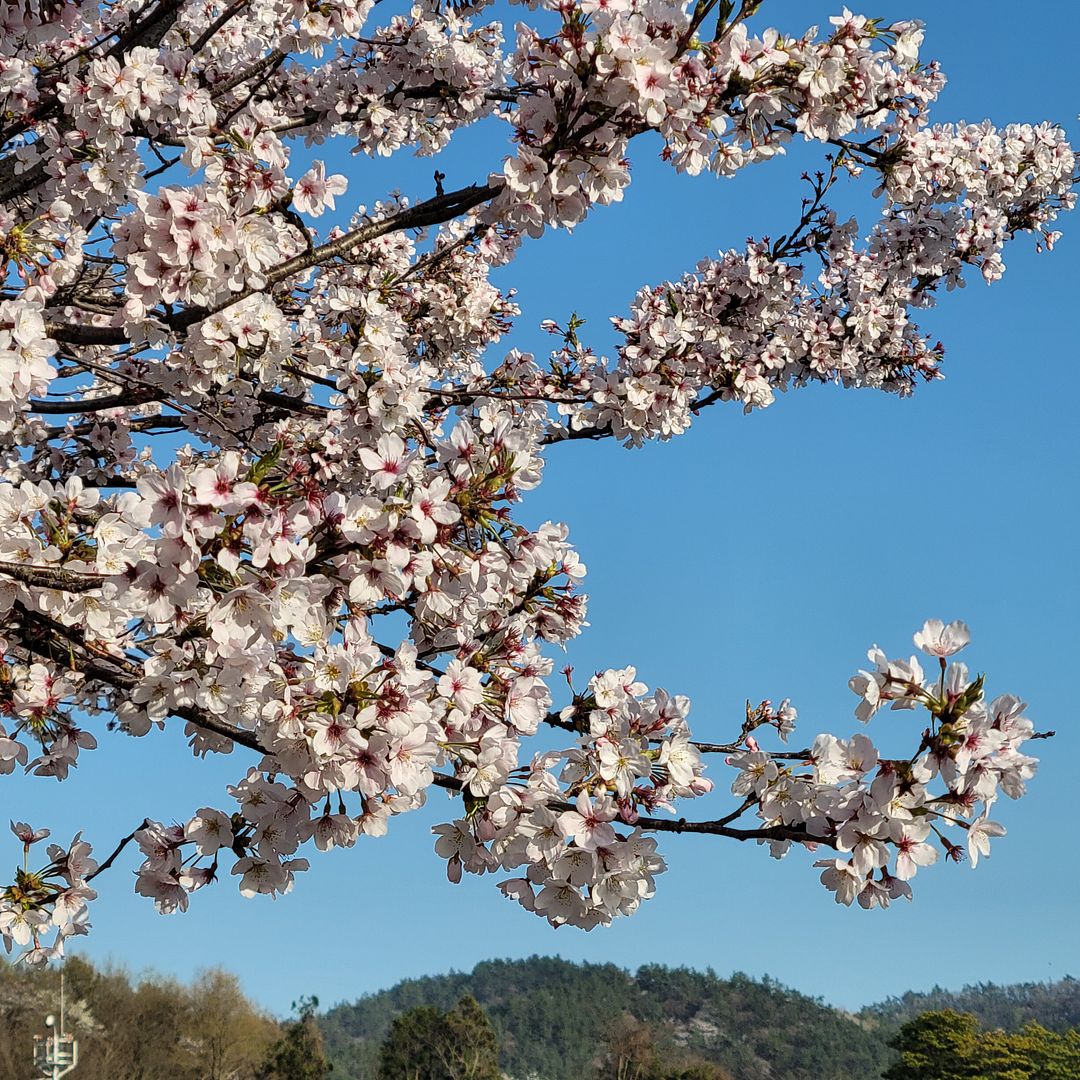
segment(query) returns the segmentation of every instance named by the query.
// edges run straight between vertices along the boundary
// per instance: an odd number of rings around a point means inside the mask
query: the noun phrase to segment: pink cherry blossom
[[[326,210],[335,208],[335,197],[344,194],[347,188],[346,178],[341,173],[326,177],[324,164],[319,160],[298,180],[293,193],[293,205],[298,212],[319,216]]]

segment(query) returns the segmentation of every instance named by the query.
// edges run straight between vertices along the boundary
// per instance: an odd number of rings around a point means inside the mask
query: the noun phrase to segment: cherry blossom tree
[[[930,620],[914,637],[924,657],[891,658],[875,646],[851,682],[861,723],[883,708],[915,711],[909,757],[884,759],[867,735],[819,735],[803,750],[787,748],[797,717],[791,702],[749,704],[725,744],[693,739],[685,697],[647,688],[628,667],[561,690],[553,653],[585,625],[584,567],[560,523],[527,529],[514,510],[542,480],[546,457],[609,438],[631,447],[680,435],[710,406],[768,407],[777,392],[825,382],[907,395],[941,376],[942,353],[913,320],[971,273],[996,281],[1006,242],[1023,233],[1050,249],[1055,216],[1074,204],[1076,158],[1055,125],[932,124],[929,111],[945,77],[919,57],[923,28],[840,13],[821,31],[759,27],[755,0],[531,0],[508,25],[490,18],[485,1],[376,12],[374,0],[11,0],[0,3],[0,433],[0,768],[62,782],[83,751],[181,724],[196,756],[235,754],[236,783],[182,822],[141,821],[97,862],[85,837],[49,846],[45,829],[13,822],[22,858],[0,900],[0,937],[34,963],[60,955],[66,937],[86,933],[94,880],[133,843],[143,853],[135,890],[169,913],[219,877],[234,877],[243,895],[287,892],[314,853],[381,835],[441,787],[450,819],[433,830],[450,878],[494,872],[503,893],[552,923],[591,928],[636,911],[665,867],[656,834],[690,832],[809,852],[837,902],[886,907],[940,856],[976,862],[1005,829],[989,816],[999,795],[1019,798],[1037,766],[1026,745],[1038,736],[1015,695],[992,696],[954,655],[969,643],[966,625]],[[553,344],[546,357],[498,349],[519,310],[491,278],[526,243],[624,198],[633,140],[658,136],[672,169],[726,178],[803,142],[820,146],[822,169],[778,233],[703,260],[680,280],[645,285],[617,319],[614,355],[597,356],[574,321],[545,323]],[[351,205],[348,178],[321,159],[302,173],[290,163],[297,146],[430,155],[479,121],[509,136],[468,186],[387,199]],[[843,220],[829,205],[834,186],[852,180],[875,192],[877,221]],[[711,792],[710,755],[730,767],[731,806],[687,817],[682,806]],[[319,229],[319,217],[351,206],[347,226]]]

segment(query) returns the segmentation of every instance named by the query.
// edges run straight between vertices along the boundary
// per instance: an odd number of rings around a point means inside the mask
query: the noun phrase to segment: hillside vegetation
[[[924,993],[909,992],[863,1009],[861,1015],[896,1025],[929,1011],[951,1010],[974,1015],[985,1029],[1001,1028],[1007,1031],[1014,1031],[1033,1021],[1053,1031],[1060,1032],[1080,1027],[1080,980],[1067,976],[1060,981],[1051,983],[1023,983],[1003,986],[987,983],[966,987],[959,991],[949,991],[939,987]]]
[[[95,966],[76,956],[65,960],[66,998],[65,1030],[79,1040],[79,1063],[72,1080],[322,1080],[326,1072],[319,1029],[314,1024],[314,999],[299,1001],[297,1020],[282,1022],[268,1015],[244,995],[236,976],[219,969],[205,970],[190,985],[152,972],[136,977],[121,969]],[[33,1036],[45,1034],[44,1016],[59,1012],[60,976],[55,966],[38,970],[0,961],[0,1080],[23,1080],[32,1074]]]
[[[951,994],[941,989],[889,1000],[850,1015],[770,979],[756,980],[740,974],[724,980],[713,973],[648,965],[633,973],[612,965],[577,964],[554,958],[535,957],[521,961],[487,961],[472,970],[403,981],[390,989],[333,1008],[320,1019],[336,1080],[368,1080],[376,1074],[379,1047],[396,1015],[423,1004],[449,1011],[463,995],[473,995],[487,1013],[499,1036],[502,1069],[517,1080],[580,1080],[595,1075],[609,1031],[631,1018],[648,1026],[658,1045],[689,1052],[726,1068],[736,1080],[877,1080],[896,1055],[886,1044],[904,1021],[926,1010],[948,1008],[975,1014],[984,1026],[1018,1029],[1032,1019],[1055,1031],[1080,1025],[1080,982],[1069,978],[1057,983],[1001,987],[982,985]]]
[[[646,965],[635,975],[613,965],[573,964],[559,959],[534,957],[524,962],[492,961],[479,964],[473,971],[404,981],[391,989],[330,1010],[321,1020],[329,1054],[335,1065],[335,1074],[351,1080],[373,1077],[379,1045],[396,1015],[420,1004],[449,1009],[464,993],[473,995],[489,1015],[499,1037],[502,1067],[513,1077],[547,1080],[581,1080],[592,1073],[602,1053],[606,1033],[627,1014],[655,1029],[658,1040],[691,1050],[726,1067],[739,1080],[765,1080],[777,1076],[796,1080],[840,1080],[878,1076],[891,1056],[871,1022],[851,1017],[770,980],[757,981],[741,975],[719,980],[714,974]]]

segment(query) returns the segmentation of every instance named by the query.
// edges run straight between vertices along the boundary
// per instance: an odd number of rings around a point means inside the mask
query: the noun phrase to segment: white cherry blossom
[[[107,5],[7,5],[0,54],[0,249],[7,283],[0,307],[0,771],[63,781],[108,730],[136,740],[167,724],[181,729],[194,756],[226,755],[236,772],[220,807],[195,807],[183,822],[136,821],[101,864],[140,850],[135,889],[165,913],[183,912],[200,889],[231,878],[245,897],[288,893],[313,852],[364,846],[443,789],[454,807],[433,831],[450,880],[495,873],[502,893],[551,923],[591,929],[636,912],[666,868],[655,834],[680,831],[759,842],[776,858],[806,848],[838,902],[876,908],[913,895],[910,881],[943,853],[977,862],[1004,828],[986,817],[999,797],[1021,798],[1038,767],[1027,743],[1042,736],[1015,695],[985,699],[983,676],[947,659],[969,643],[967,625],[929,620],[914,638],[935,668],[873,648],[850,682],[860,723],[888,720],[911,736],[906,757],[887,758],[867,733],[819,733],[803,751],[787,746],[800,715],[787,698],[748,705],[724,743],[695,737],[685,696],[647,687],[647,661],[599,670],[583,687],[554,676],[554,653],[587,627],[586,569],[563,522],[530,523],[521,501],[543,482],[547,458],[605,438],[631,446],[673,438],[725,403],[751,412],[813,382],[906,395],[943,377],[944,353],[917,325],[920,312],[975,275],[993,283],[1004,273],[1004,246],[1024,235],[1050,250],[1058,217],[1075,204],[1076,155],[1053,124],[936,123],[930,114],[945,75],[921,57],[921,23],[872,21],[844,10],[821,31],[759,26],[748,3],[717,22],[712,1],[593,0],[557,5],[508,29],[478,6],[425,3],[385,15],[368,0],[291,7],[264,0],[224,8],[122,1]],[[553,346],[545,357],[501,345],[521,313],[504,273],[524,244],[634,195],[629,159],[645,137],[677,171],[726,177],[804,142],[831,155],[777,235],[703,256],[677,280],[644,284],[615,318],[612,355],[594,353],[578,319],[543,321]],[[61,954],[66,937],[87,932],[98,867],[82,834],[39,855],[48,830],[14,822],[17,875],[0,890],[0,940],[37,964]],[[508,139],[456,188],[437,170],[432,191],[396,192],[345,205],[349,181],[306,153],[312,145],[379,156],[438,153],[461,129],[497,116]],[[846,220],[829,201],[842,176],[867,187],[870,221]],[[686,806],[718,789],[735,795],[732,808],[698,818]],[[711,759],[733,770],[721,780],[705,774]]]

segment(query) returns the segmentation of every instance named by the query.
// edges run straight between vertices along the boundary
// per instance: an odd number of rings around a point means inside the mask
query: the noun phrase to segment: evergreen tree
[[[472,995],[465,995],[446,1017],[442,1038],[437,1041],[437,1050],[448,1080],[499,1080],[502,1074],[498,1064],[499,1048],[497,1036],[487,1015]]]
[[[432,1006],[419,1006],[409,1010],[394,1020],[380,1051],[378,1080],[498,1080],[502,1076],[498,1063],[498,1039],[487,1015],[472,996],[466,994],[447,1014]]]
[[[321,1032],[316,1019],[317,997],[303,997],[292,1006],[297,1018],[285,1025],[282,1036],[269,1051],[260,1076],[260,1080],[324,1080],[332,1070],[326,1059]]]
[[[883,1074],[884,1080],[966,1080],[971,1077],[969,1068],[978,1037],[978,1025],[975,1016],[948,1010],[924,1014],[904,1024],[889,1045],[900,1053],[900,1059]]]
[[[378,1080],[429,1080],[437,1075],[438,1061],[433,1047],[440,1035],[442,1021],[445,1014],[434,1006],[418,1006],[403,1013],[394,1020],[387,1036],[380,1049]]]

